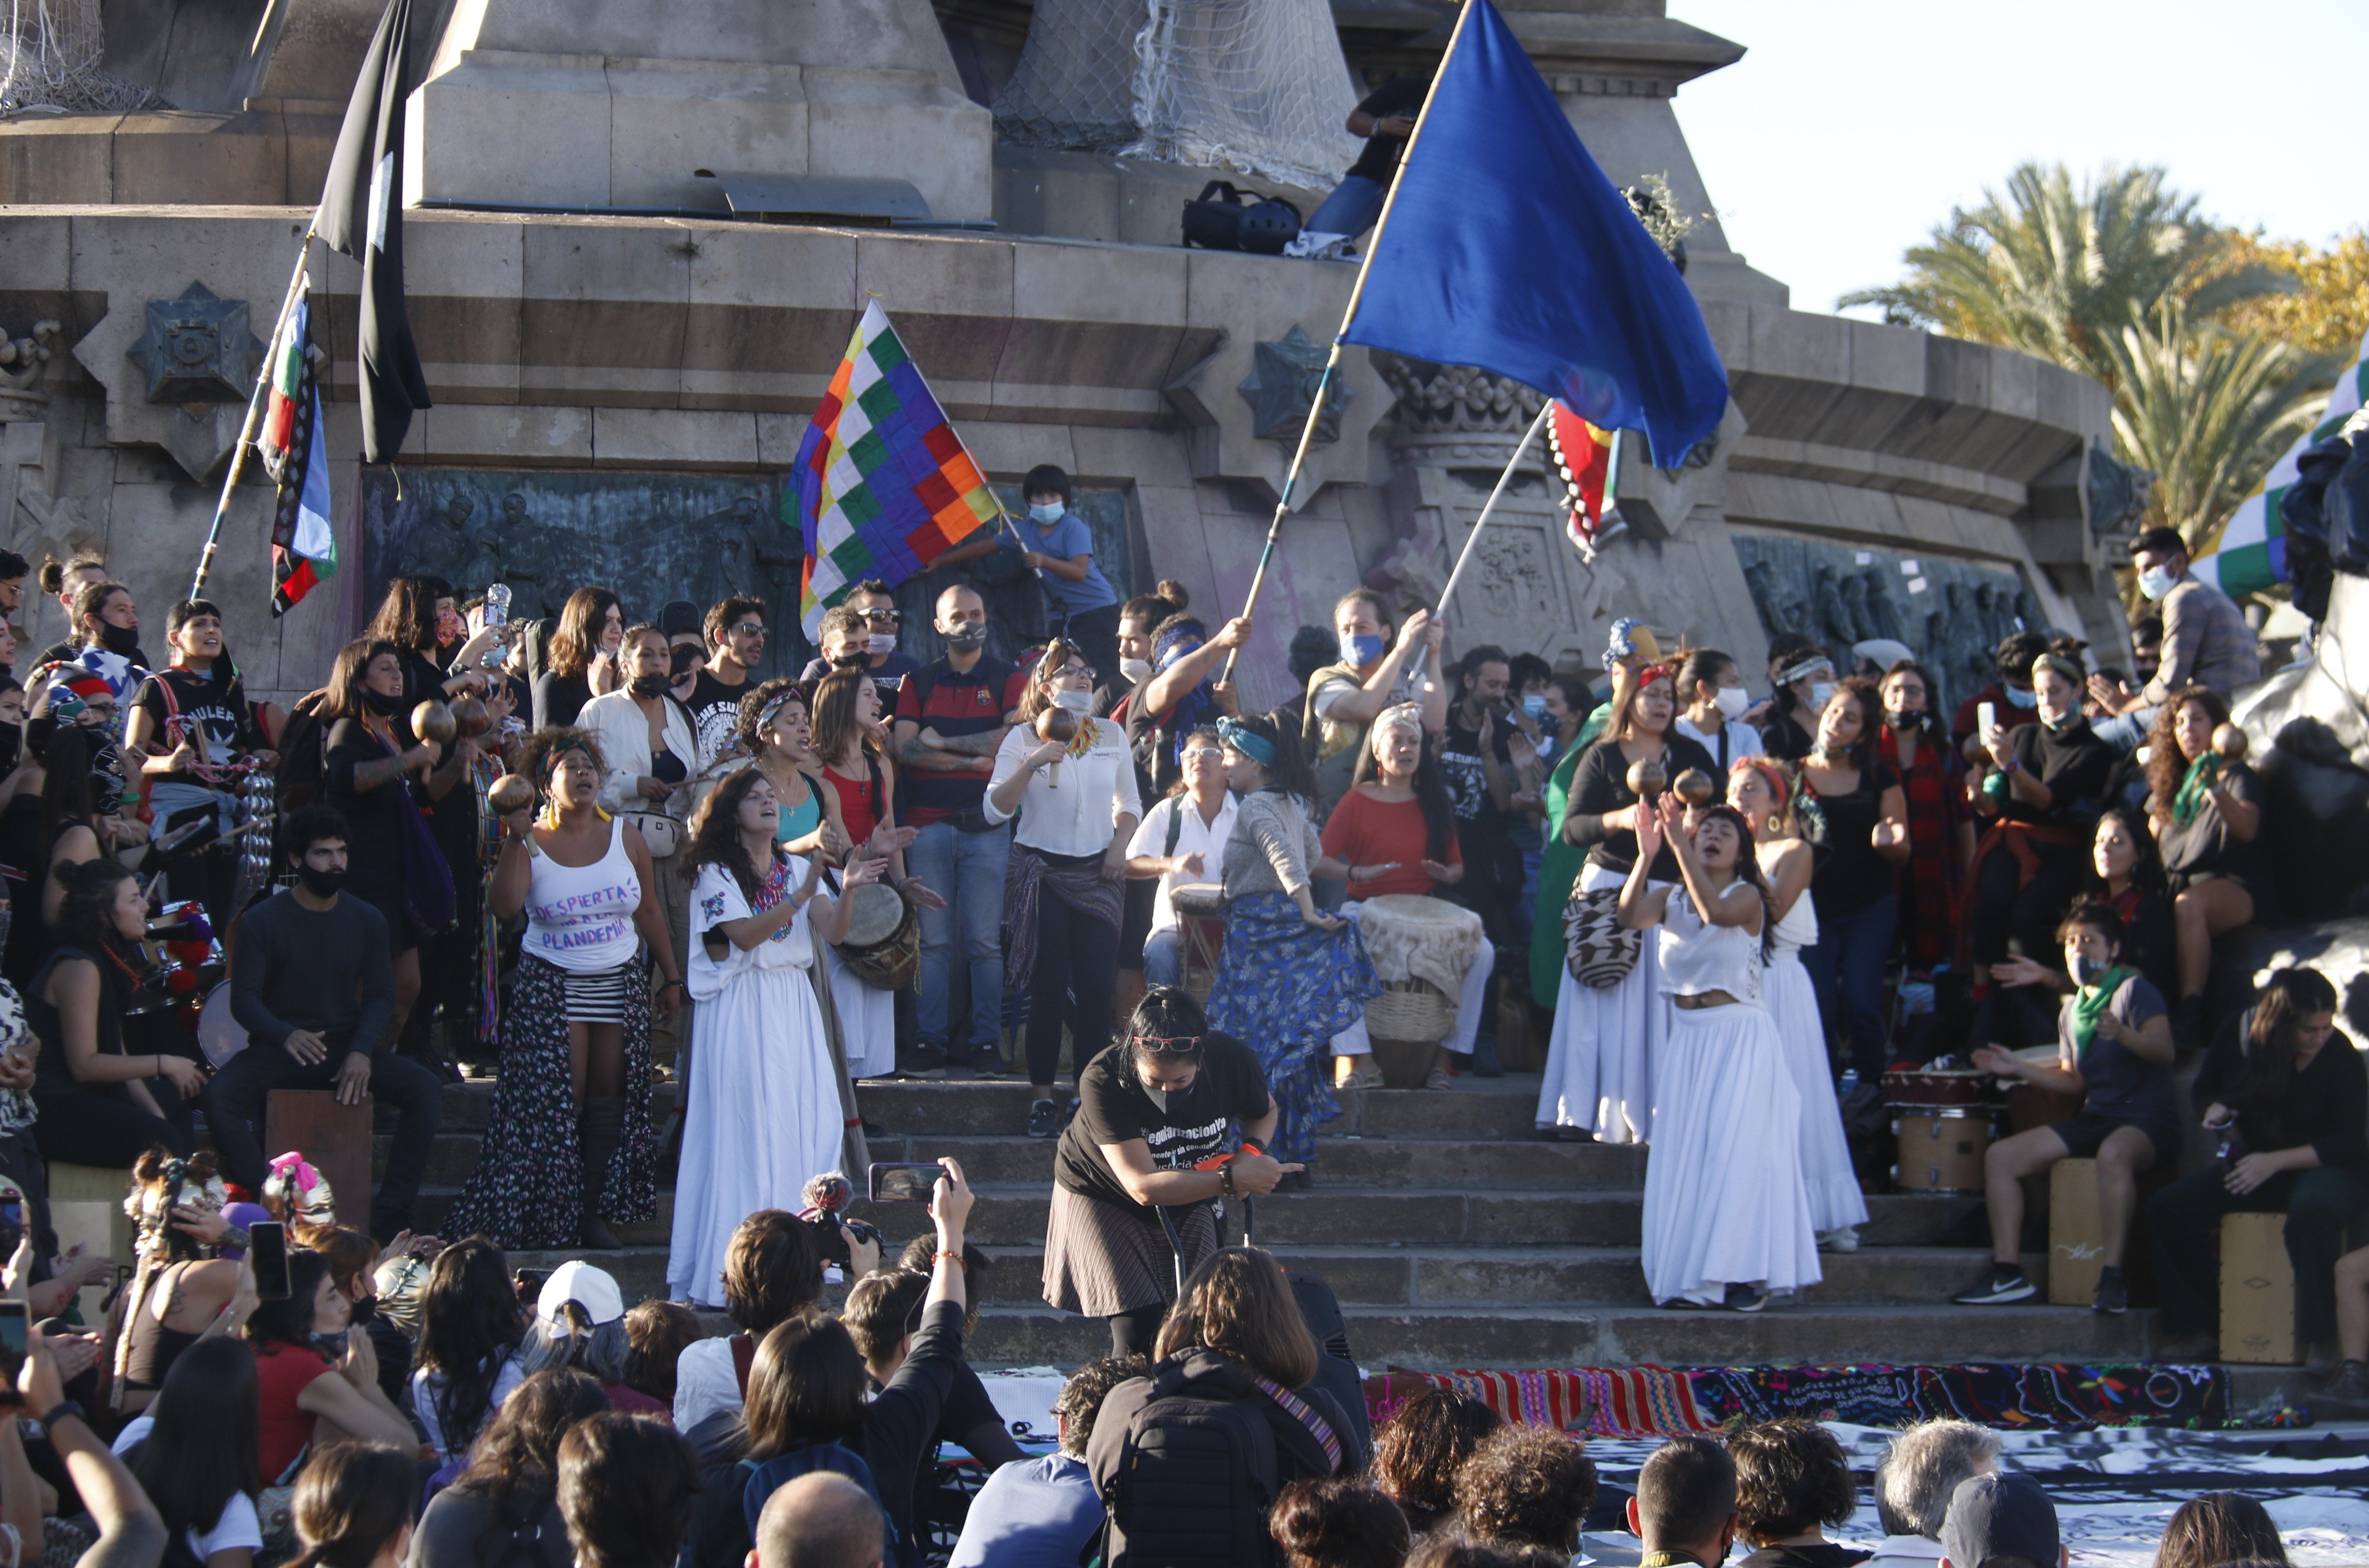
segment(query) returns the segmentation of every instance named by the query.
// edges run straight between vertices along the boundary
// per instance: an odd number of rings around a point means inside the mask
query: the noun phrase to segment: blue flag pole
[[[1279,498],[1242,613],[1245,619],[1253,614],[1276,549],[1281,524],[1291,509],[1291,501],[1329,392],[1338,372],[1346,332],[1355,318],[1367,286],[1373,259],[1389,222],[1402,177],[1416,153],[1436,89],[1465,33],[1473,8],[1472,0],[1462,0],[1459,19],[1399,161],[1372,235],[1360,259],[1358,272],[1339,328],[1334,335]],[[1218,681],[1230,682],[1240,647],[1230,650]]]

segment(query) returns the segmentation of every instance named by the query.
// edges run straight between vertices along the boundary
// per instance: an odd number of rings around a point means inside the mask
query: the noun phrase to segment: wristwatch
[[[59,1419],[68,1415],[80,1420],[87,1426],[89,1423],[87,1412],[80,1402],[68,1398],[35,1418],[37,1422],[46,1432]]]

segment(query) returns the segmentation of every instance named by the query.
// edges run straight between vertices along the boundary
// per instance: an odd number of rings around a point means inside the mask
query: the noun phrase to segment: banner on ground
[[[801,530],[805,556],[800,623],[809,639],[818,636],[822,615],[859,582],[876,578],[892,587],[926,569],[938,555],[995,520],[1001,509],[876,299],[868,303],[825,396],[805,435],[783,498],[784,521]]]
[[[2280,512],[2281,499],[2298,476],[2298,458],[2309,447],[2332,436],[2369,398],[2369,335],[2365,335],[2355,361],[2337,381],[2321,417],[2272,467],[2262,486],[2237,507],[2225,523],[2213,552],[2192,562],[2192,572],[2233,596],[2263,591],[2288,579],[2283,523]]]

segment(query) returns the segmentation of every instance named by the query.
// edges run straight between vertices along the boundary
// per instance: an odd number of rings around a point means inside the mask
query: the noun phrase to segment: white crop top
[[[1803,948],[1815,944],[1819,936],[1819,929],[1811,893],[1805,887],[1785,916],[1777,922],[1772,936],[1770,956],[1772,961],[1795,956]]]
[[[624,823],[612,820],[608,851],[599,861],[582,867],[561,866],[546,853],[532,856],[525,910],[528,921],[522,949],[566,971],[586,975],[617,968],[635,958],[638,942],[633,921],[643,893],[638,877],[623,842]]]
[[[1692,907],[1685,887],[1672,888],[1657,939],[1661,990],[1665,995],[1689,996],[1722,990],[1740,1002],[1760,1006],[1762,965],[1759,936],[1741,927],[1706,925]]]

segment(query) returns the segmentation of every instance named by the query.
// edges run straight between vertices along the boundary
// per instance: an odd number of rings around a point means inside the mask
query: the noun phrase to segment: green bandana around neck
[[[2094,984],[2077,988],[2072,1001],[2074,1039],[2077,1061],[2085,1059],[2094,1040],[2098,1024],[2123,983],[2138,974],[2134,968],[2117,964]]]
[[[2182,827],[2189,826],[2205,803],[2208,792],[2217,781],[2221,760],[2217,753],[2208,750],[2192,761],[2175,795],[2172,804],[2172,815],[2177,824]]]

